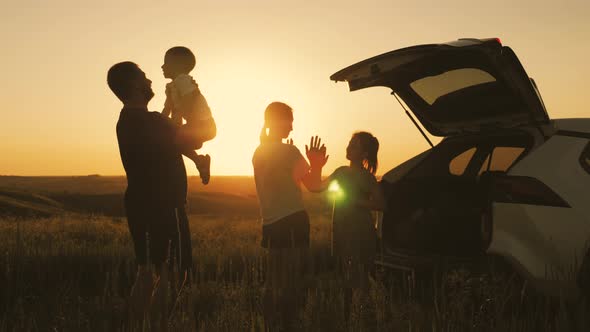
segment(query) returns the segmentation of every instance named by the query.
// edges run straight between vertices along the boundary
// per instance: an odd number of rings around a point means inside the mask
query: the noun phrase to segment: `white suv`
[[[550,119],[535,83],[527,74],[512,49],[502,45],[499,39],[461,39],[449,43],[414,46],[393,51],[367,59],[339,71],[330,77],[335,81],[347,81],[351,91],[376,86],[389,87],[416,126],[430,143],[412,114],[430,134],[445,137],[439,144],[403,163],[383,175],[381,183],[389,204],[379,226],[385,253],[378,262],[388,265],[408,265],[429,257],[451,257],[480,259],[487,254],[501,256],[538,289],[548,294],[574,296],[590,288],[590,258],[586,259],[590,234],[590,118],[576,119]]]

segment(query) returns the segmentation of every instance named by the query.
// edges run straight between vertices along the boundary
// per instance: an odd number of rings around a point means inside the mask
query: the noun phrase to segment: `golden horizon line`
[[[59,175],[27,175],[5,174],[0,174],[0,177],[126,177],[126,174],[101,174],[95,173],[97,174],[81,174]],[[211,175],[211,177],[253,177],[253,174],[249,175],[239,174],[222,174],[220,175]],[[190,175],[190,174],[186,177],[199,177],[199,175]]]
[[[63,177],[61,178],[74,177],[78,178],[91,177],[125,177],[127,176],[124,174],[86,174],[78,175],[74,174],[70,175],[24,175],[4,174],[0,174],[0,177],[10,177],[33,178],[58,178]],[[220,175],[211,175],[211,178],[218,177],[216,178],[229,177],[254,177],[253,173],[250,175],[238,174],[224,174]],[[199,175],[187,175],[187,178],[199,177]],[[380,177],[384,174],[376,174],[376,177]],[[327,175],[322,175],[322,177],[326,177],[330,174],[325,174]]]

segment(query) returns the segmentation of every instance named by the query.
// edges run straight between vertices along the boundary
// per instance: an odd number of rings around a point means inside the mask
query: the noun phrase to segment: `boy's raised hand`
[[[326,148],[324,144],[321,144],[321,139],[317,135],[311,137],[309,146],[307,145],[305,146],[306,152],[307,157],[312,168],[322,168],[326,163],[330,155],[326,155]]]

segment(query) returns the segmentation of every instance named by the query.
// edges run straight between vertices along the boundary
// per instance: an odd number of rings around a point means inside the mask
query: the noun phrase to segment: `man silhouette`
[[[145,314],[150,302],[159,302],[165,310],[165,292],[168,280],[167,269],[164,264],[169,256],[175,258],[181,272],[190,272],[192,262],[190,236],[185,208],[187,189],[186,171],[181,153],[184,149],[176,135],[178,127],[158,112],[148,112],[147,105],[154,95],[151,86],[151,81],[147,79],[144,72],[133,62],[122,62],[114,65],[108,70],[107,81],[110,89],[124,104],[117,125],[117,135],[120,154],[127,178],[128,184],[124,200],[129,229],[134,243],[135,254],[139,267],[136,281],[131,292],[131,311],[140,315]],[[154,283],[149,264],[153,264],[158,279]],[[155,289],[153,299],[150,298],[154,285],[163,285]]]

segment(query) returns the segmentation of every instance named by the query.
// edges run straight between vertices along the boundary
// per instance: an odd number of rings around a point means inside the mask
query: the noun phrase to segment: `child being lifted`
[[[211,159],[209,155],[199,155],[195,150],[200,149],[204,142],[211,140],[216,136],[216,125],[206,100],[199,90],[198,85],[189,73],[194,69],[196,62],[195,56],[190,49],[180,46],[169,48],[165,54],[164,63],[162,67],[164,77],[172,80],[166,87],[166,99],[162,114],[166,117],[170,116],[175,124],[181,126],[179,136],[184,146],[190,146],[190,150],[182,151],[182,153],[194,162],[198,170],[203,184],[208,184],[210,176],[210,165]],[[187,121],[183,125],[183,119]]]

